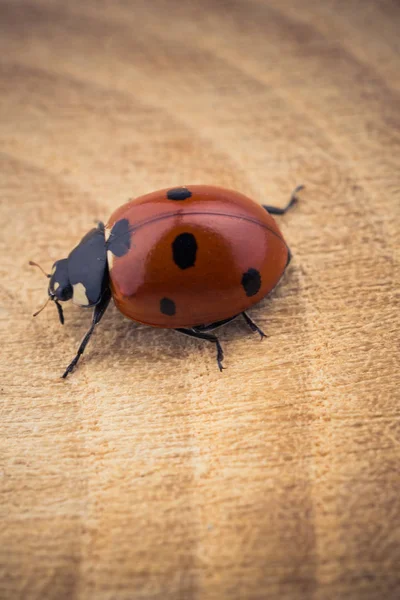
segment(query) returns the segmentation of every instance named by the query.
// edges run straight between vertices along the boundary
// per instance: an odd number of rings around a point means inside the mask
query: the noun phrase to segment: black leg
[[[235,316],[219,321],[210,324],[204,325],[199,325],[192,328],[197,332],[206,332],[211,331],[217,328],[230,322],[238,317],[238,315],[235,315]]]
[[[217,361],[219,369],[222,373],[223,368],[222,362],[224,355],[221,345],[218,339],[215,335],[211,334],[203,333],[195,329],[177,328],[176,331],[198,339],[202,339],[216,344],[217,352]]]
[[[57,308],[59,319],[61,324],[64,325],[64,316],[62,307],[60,303],[56,300],[54,300],[55,304]]]
[[[291,195],[289,202],[285,208],[280,208],[268,205],[263,205],[263,206],[270,214],[281,215],[285,214],[297,201],[298,200],[297,195],[297,193],[305,187],[304,185],[298,185],[294,190]]]
[[[93,313],[92,323],[91,326],[84,337],[79,347],[76,355],[74,359],[70,363],[61,378],[66,378],[76,365],[84,351],[96,326],[99,322],[104,314],[107,308],[111,298],[111,293],[109,289],[106,289],[98,305],[95,306]]]
[[[250,328],[253,332],[257,332],[260,334],[261,338],[262,339],[267,336],[252,320],[247,314],[246,312],[242,312],[242,314],[246,322]]]
[[[290,263],[292,258],[292,254],[290,250],[290,248],[288,248],[288,255],[287,262],[285,268],[286,269]]]

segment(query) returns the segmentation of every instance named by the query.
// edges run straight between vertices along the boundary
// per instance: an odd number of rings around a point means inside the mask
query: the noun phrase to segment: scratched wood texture
[[[113,1],[0,0],[0,93],[1,279],[0,594],[1,600],[149,600],[257,600],[396,599],[400,597],[399,262],[400,202],[400,3],[388,0],[320,1],[273,0]],[[46,280],[27,264],[31,258],[49,269],[53,261],[64,256],[97,219],[104,219],[129,198],[158,188],[189,183],[210,183],[237,189],[261,201],[283,205],[295,184],[307,184],[298,206],[279,221],[295,257],[280,287],[250,313],[270,336],[262,343],[238,321],[219,333],[226,352],[226,372],[218,373],[212,346],[166,331],[129,323],[113,308],[105,317],[76,373],[65,382],[59,378],[90,322],[89,313],[67,305],[65,327],[60,326],[53,306],[33,320],[31,315],[45,300]]]

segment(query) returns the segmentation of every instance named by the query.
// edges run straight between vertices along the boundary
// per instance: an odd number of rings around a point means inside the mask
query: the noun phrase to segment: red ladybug
[[[171,328],[187,335],[216,343],[218,368],[222,370],[223,351],[218,339],[211,331],[241,315],[252,330],[264,337],[264,333],[250,318],[245,311],[258,302],[277,285],[291,259],[291,253],[276,223],[271,214],[284,214],[297,200],[296,194],[303,186],[295,189],[287,206],[282,209],[270,206],[261,206],[241,193],[203,184],[157,191],[128,202],[114,212],[105,226],[101,223],[86,234],[68,257],[54,262],[48,289],[49,298],[56,303],[61,324],[64,320],[60,301],[70,300],[82,307],[94,307],[92,324],[85,336],[75,357],[63,374],[64,378],[73,370],[84,350],[96,326],[105,312],[112,296],[118,309],[128,318],[154,327]]]

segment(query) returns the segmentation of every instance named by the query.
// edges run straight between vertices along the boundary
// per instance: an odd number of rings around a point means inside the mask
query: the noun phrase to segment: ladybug
[[[74,369],[96,326],[103,316],[112,297],[120,312],[130,319],[153,327],[170,328],[189,336],[215,343],[218,367],[222,371],[223,351],[217,336],[210,332],[242,315],[249,327],[263,338],[265,334],[249,317],[246,310],[258,302],[277,285],[291,259],[291,253],[272,215],[282,215],[297,201],[297,194],[304,186],[297,186],[285,208],[260,205],[239,192],[206,185],[194,185],[156,191],[130,201],[119,208],[112,214],[106,225],[102,223],[88,232],[67,257],[55,262],[49,276],[48,299],[55,302],[62,325],[64,321],[61,303],[69,300],[81,307],[94,309],[92,323],[81,343],[76,355],[63,374],[63,379]]]

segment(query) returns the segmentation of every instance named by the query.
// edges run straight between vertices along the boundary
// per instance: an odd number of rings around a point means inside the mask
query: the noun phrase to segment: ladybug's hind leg
[[[238,317],[240,315],[235,315],[232,317],[230,317],[226,319],[214,322],[210,324],[204,325],[198,325],[192,328],[194,331],[203,333],[204,332],[212,331],[219,327],[228,323],[232,321]]]
[[[303,185],[298,185],[293,191],[291,195],[290,199],[288,203],[285,208],[280,208],[268,205],[263,205],[263,209],[264,207],[270,214],[281,215],[285,214],[297,201],[298,200],[297,193],[306,187]]]
[[[257,332],[260,334],[261,338],[262,339],[268,336],[263,332],[261,328],[256,325],[252,319],[248,316],[246,312],[242,312],[241,314],[248,325],[253,332]]]
[[[195,328],[191,329],[183,328],[176,328],[176,331],[198,339],[201,339],[212,342],[216,344],[217,352],[217,361],[219,369],[221,373],[224,368],[222,363],[224,356],[223,350],[221,345],[218,339],[215,335],[206,333],[199,331]]]

